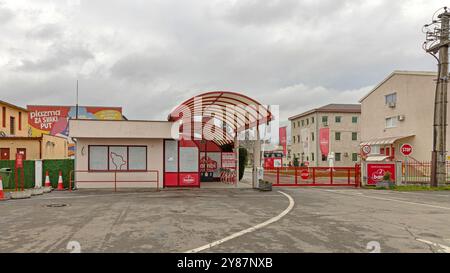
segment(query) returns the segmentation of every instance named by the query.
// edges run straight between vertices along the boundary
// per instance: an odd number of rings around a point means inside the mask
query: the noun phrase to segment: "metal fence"
[[[270,182],[275,186],[280,186],[284,187],[295,186],[300,187],[304,186],[321,187],[333,186],[360,187],[360,165],[356,165],[352,167],[335,167],[331,168],[327,167],[289,167],[267,168],[264,169],[264,180]]]
[[[431,161],[410,161],[408,162],[402,162],[402,183],[407,184],[430,184],[431,170]],[[447,174],[446,178],[446,183],[450,185],[450,162],[447,162],[446,165]]]

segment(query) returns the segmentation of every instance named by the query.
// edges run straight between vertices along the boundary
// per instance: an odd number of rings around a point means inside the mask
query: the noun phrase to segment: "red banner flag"
[[[320,150],[321,150],[322,155],[328,156],[329,152],[330,133],[330,129],[328,128],[321,128],[319,131]]]
[[[280,144],[283,148],[283,153],[285,157],[287,154],[287,127],[280,127],[279,130],[279,146]]]

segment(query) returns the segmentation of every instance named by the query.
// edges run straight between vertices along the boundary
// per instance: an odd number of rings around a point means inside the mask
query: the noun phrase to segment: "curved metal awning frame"
[[[249,97],[239,93],[226,91],[211,91],[195,96],[185,101],[172,110],[168,117],[168,120],[174,122],[178,121],[195,123],[194,121],[195,117],[205,117],[214,118],[224,123],[232,129],[236,135],[240,132],[244,131],[262,124],[267,124],[274,118],[269,109],[261,104],[257,101]],[[207,123],[202,123],[202,130],[207,127]],[[189,118],[184,116],[189,114]],[[191,137],[194,133],[193,129]]]
[[[223,136],[223,129],[218,126],[212,124],[208,122],[194,122],[194,129],[193,134],[200,136],[202,140],[203,139],[205,138],[212,141],[219,146],[222,146],[228,144],[232,144],[233,142],[233,136],[232,136],[227,132],[225,132],[225,137],[221,137]],[[182,134],[181,130],[182,126],[181,124],[180,130],[181,136],[191,137],[191,133]],[[200,132],[196,131],[197,128],[201,128]]]

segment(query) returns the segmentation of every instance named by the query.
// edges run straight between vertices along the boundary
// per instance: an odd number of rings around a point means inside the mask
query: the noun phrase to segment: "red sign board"
[[[180,179],[180,186],[198,186],[199,184],[199,178],[198,173],[180,173],[179,177]]]
[[[15,166],[16,170],[18,168],[23,168],[23,154],[19,153],[16,154]]]
[[[329,153],[329,145],[330,133],[330,129],[328,128],[321,128],[319,131],[320,150],[321,150],[322,155],[328,155]]]
[[[368,164],[367,165],[367,184],[370,185],[376,185],[377,182],[379,182],[383,181],[383,178],[386,173],[389,172],[391,173],[391,181],[394,182],[395,180],[396,175],[396,171],[395,164],[384,164],[370,163]]]
[[[223,152],[221,156],[222,162],[222,168],[231,169],[236,169],[236,154],[232,152]]]
[[[203,171],[209,172],[213,172],[217,171],[217,162],[213,160],[209,157],[204,156],[204,157],[201,158],[200,163],[200,170]],[[205,167],[206,165],[206,169],[205,171]]]
[[[409,156],[411,155],[413,151],[413,147],[409,144],[403,144],[400,149],[400,153],[401,152],[403,156]]]
[[[301,172],[301,178],[305,180],[309,178],[309,172],[308,170],[304,170],[302,171]]]

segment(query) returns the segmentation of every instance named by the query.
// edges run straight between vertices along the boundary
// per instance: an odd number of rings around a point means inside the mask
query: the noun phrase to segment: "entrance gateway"
[[[260,162],[253,167],[252,187],[257,187],[258,170],[261,166],[261,151],[259,135],[259,126],[268,124],[273,118],[271,112],[255,100],[238,93],[222,91],[213,91],[190,98],[175,108],[168,116],[166,121],[99,120],[73,119],[69,121],[69,136],[76,142],[75,165],[69,188],[112,188],[118,190],[125,188],[200,187],[212,182],[220,182],[237,185],[239,169],[239,146],[238,135],[248,129],[256,130],[253,151],[253,162]]]

